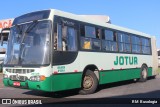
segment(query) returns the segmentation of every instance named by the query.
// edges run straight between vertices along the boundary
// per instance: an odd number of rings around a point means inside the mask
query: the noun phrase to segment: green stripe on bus
[[[60,91],[70,89],[79,88],[81,87],[81,83],[82,73],[65,73],[61,74],[56,74],[46,78],[46,80],[40,82],[36,82],[28,81],[28,83],[29,89],[33,89],[45,91],[51,91],[55,92],[56,91]]]
[[[43,81],[37,82],[39,81],[28,81],[28,85],[29,89],[38,90],[40,90],[50,92],[52,91],[52,78],[50,77],[45,77],[47,78]]]
[[[69,89],[80,88],[81,86],[82,77],[82,73],[67,73],[69,74],[66,73],[64,74],[59,74],[53,75],[53,86],[52,84],[53,88],[53,91],[59,91]]]
[[[140,68],[136,68],[134,69],[125,69],[119,70],[121,69],[117,70],[105,70],[100,72],[100,78],[99,83],[102,84],[115,82],[127,80],[131,79],[140,78],[140,74],[141,70]],[[152,76],[152,68],[148,68],[148,76]]]
[[[148,76],[153,76],[152,73],[152,68],[150,66],[148,69]]]

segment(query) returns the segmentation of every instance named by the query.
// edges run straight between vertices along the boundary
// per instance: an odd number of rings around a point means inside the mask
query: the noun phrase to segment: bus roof
[[[99,21],[95,21],[94,18],[90,19],[87,18],[80,15],[78,15],[71,13],[58,10],[55,9],[51,9],[51,10],[53,13],[55,15],[64,17],[69,18],[71,19],[80,21],[93,24],[100,26],[107,27],[108,28],[117,30],[125,32],[130,33],[137,35],[139,35],[151,38],[152,37],[148,34],[138,31],[123,27],[122,27],[112,24]]]
[[[89,23],[104,27],[111,28],[109,29],[114,29],[116,30],[125,32],[133,34],[142,36],[150,38],[155,37],[148,34],[135,30],[119,26],[113,24],[107,23],[103,21],[97,21],[93,18],[84,17],[84,15],[79,15],[67,12],[61,11],[62,10],[52,9],[43,9],[45,10],[40,10],[38,11],[51,10],[51,14],[53,14],[59,16],[64,17],[75,20],[87,23]],[[37,11],[34,11],[30,12],[25,14],[28,14],[34,12],[35,12]]]

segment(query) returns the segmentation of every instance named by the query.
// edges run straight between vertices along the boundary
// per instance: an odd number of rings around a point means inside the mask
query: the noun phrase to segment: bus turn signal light
[[[40,81],[43,81],[47,78],[43,75],[40,76]]]

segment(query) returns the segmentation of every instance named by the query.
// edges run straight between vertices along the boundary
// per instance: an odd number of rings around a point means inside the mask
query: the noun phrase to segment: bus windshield
[[[10,35],[8,39],[8,46],[6,56],[4,63],[4,65],[22,66],[31,65],[40,65],[49,64],[49,51],[50,37],[51,25],[50,21],[45,20],[43,21],[34,21],[30,23],[20,24],[21,25],[16,25],[11,28]]]

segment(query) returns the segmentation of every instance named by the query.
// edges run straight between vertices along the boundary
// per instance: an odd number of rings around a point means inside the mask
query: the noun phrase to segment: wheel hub
[[[145,69],[143,69],[142,73],[142,77],[145,78],[147,78],[147,70]]]
[[[84,79],[83,86],[85,90],[89,90],[93,85],[93,78],[90,76],[85,76]]]

